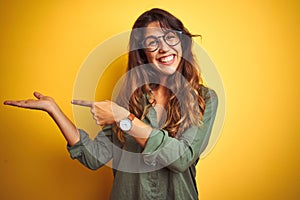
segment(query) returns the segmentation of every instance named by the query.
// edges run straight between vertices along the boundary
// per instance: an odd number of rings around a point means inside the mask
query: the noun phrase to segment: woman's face
[[[172,43],[172,41],[174,37],[173,33],[171,33],[167,34],[169,30],[163,29],[161,28],[159,22],[151,22],[146,28],[145,34],[145,38],[153,38],[156,37],[159,39],[158,47],[157,50],[153,51],[153,52],[145,50],[146,55],[149,63],[152,63],[154,68],[163,75],[171,75],[175,73],[178,67],[181,60],[182,54],[182,49],[180,39],[179,42]],[[175,46],[168,45],[165,40],[169,41]],[[146,44],[150,46],[151,46],[153,42],[153,39],[151,44],[151,40]]]

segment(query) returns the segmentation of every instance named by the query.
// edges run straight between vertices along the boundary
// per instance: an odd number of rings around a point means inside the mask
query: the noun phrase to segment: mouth
[[[171,55],[163,56],[157,59],[158,62],[162,64],[167,65],[173,64],[174,60],[175,62],[176,55],[174,54]]]

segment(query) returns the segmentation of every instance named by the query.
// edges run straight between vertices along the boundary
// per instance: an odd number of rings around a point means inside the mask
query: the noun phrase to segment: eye
[[[158,43],[158,39],[154,37],[149,37],[147,38],[146,38],[144,43],[145,47],[152,47],[157,45]]]
[[[175,32],[174,31],[170,31],[166,33],[164,37],[165,42],[167,42],[167,44],[173,46],[179,43],[180,41],[179,35]]]
[[[174,40],[178,38],[179,37],[175,34],[177,33],[171,32],[167,33],[165,36],[165,40]]]
[[[148,46],[152,46],[156,45],[156,41],[151,41],[146,45]]]
[[[170,40],[168,39],[174,39],[175,37],[175,35],[169,34],[170,35],[166,35],[166,39]]]

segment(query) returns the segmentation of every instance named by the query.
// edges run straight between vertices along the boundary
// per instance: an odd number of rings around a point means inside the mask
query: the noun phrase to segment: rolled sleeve
[[[72,159],[76,159],[76,158],[81,156],[82,154],[82,150],[81,148],[85,142],[85,145],[89,139],[89,135],[88,137],[87,133],[80,129],[78,129],[80,135],[80,139],[77,143],[72,146],[67,145],[67,149],[69,152]]]
[[[100,168],[102,166],[110,160],[112,159],[112,150],[113,146],[112,141],[112,131],[111,126],[106,126],[100,131],[94,140],[91,140],[88,134],[84,131],[80,129],[79,128],[80,139],[77,143],[72,146],[67,146],[67,150],[68,150],[72,159],[76,159],[80,161],[83,165],[93,170]]]
[[[143,155],[144,161],[147,165],[154,166],[157,164],[156,159],[158,155],[159,151],[159,149],[164,141],[164,139],[167,135],[168,134],[165,130],[153,129],[150,135],[146,145],[143,151]]]

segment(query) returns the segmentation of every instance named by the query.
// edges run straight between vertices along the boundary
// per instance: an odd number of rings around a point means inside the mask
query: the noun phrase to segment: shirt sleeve
[[[206,105],[202,121],[202,125],[198,127],[197,126],[193,126],[188,129],[183,133],[181,137],[177,138],[170,137],[167,131],[162,129],[153,129],[147,142],[145,148],[142,153],[144,161],[147,165],[155,166],[158,164],[167,167],[171,170],[177,172],[183,172],[187,170],[199,157],[206,147],[208,143],[214,121],[216,115],[218,100],[216,93],[212,90],[208,90],[208,96],[205,101]]]
[[[82,164],[90,169],[95,170],[99,168],[112,159],[112,135],[113,133],[112,128],[109,124],[109,126],[105,126],[98,134],[95,138],[94,140],[91,140],[87,133],[83,130],[79,129],[80,137],[80,141],[75,144],[72,146],[67,146],[67,148],[69,152],[72,159],[76,159],[80,161]]]

